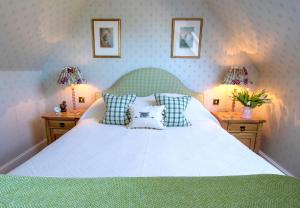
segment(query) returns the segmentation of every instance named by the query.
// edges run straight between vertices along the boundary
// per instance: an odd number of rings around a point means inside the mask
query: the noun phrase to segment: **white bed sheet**
[[[225,131],[220,126],[211,115],[207,112],[207,119],[193,121],[192,127],[176,128],[168,128],[164,130],[134,129],[128,129],[123,126],[105,125],[97,123],[99,116],[103,113],[96,109],[97,102],[83,117],[79,124],[60,139],[53,143],[29,160],[9,173],[13,175],[64,177],[144,177],[160,176],[213,176],[236,175],[263,174],[283,174],[258,155],[251,151],[245,146]]]

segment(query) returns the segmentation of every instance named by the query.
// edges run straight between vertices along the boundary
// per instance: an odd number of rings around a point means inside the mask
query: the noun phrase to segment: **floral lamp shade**
[[[247,69],[244,67],[231,67],[227,74],[226,74],[224,79],[223,84],[232,85],[247,85],[249,84],[248,73]]]
[[[83,77],[83,75],[79,69],[78,67],[70,66],[66,66],[61,72],[58,79],[57,83],[61,85],[71,85],[72,87],[72,96],[73,112],[77,114],[76,107],[75,90],[74,85],[87,83],[86,82],[86,81]]]
[[[245,86],[249,84],[248,73],[248,69],[247,71],[246,67],[231,67],[230,69],[225,76],[223,83],[223,84],[230,85],[245,85]],[[232,99],[232,112],[236,111],[235,110],[235,99]],[[235,93],[237,89],[234,89],[234,93]]]
[[[61,72],[58,79],[57,83],[63,85],[71,85],[82,84],[86,83],[86,81],[83,76],[83,75],[78,67],[68,66],[66,66]]]

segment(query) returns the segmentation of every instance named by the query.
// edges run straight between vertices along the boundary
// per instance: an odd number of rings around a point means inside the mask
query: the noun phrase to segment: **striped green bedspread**
[[[93,207],[187,207],[208,207],[219,208],[226,207],[247,208],[252,207],[281,208],[300,208],[300,181],[291,177],[274,175],[231,176],[221,177],[161,177],[139,178],[105,178],[83,179],[48,178],[38,177],[19,177],[3,175],[0,178],[0,207],[24,207],[29,208],[38,207],[57,208],[80,207],[84,208]]]

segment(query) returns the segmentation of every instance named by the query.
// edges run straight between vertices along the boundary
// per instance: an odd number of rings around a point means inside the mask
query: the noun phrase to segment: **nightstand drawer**
[[[230,133],[239,140],[249,148],[252,150],[254,150],[255,146],[256,135],[257,137],[256,133]]]
[[[53,120],[49,120],[49,127],[52,128],[62,128],[69,129],[73,128],[76,124],[76,122],[74,121],[61,121]]]
[[[52,129],[51,132],[53,135],[62,135],[68,132],[70,130],[66,129]]]
[[[256,124],[251,124],[247,123],[249,124],[239,123],[230,123],[228,126],[228,131],[231,132],[242,132],[253,131],[257,131],[258,129],[258,125]]]
[[[61,128],[59,129],[51,129],[50,132],[50,137],[48,142],[49,144],[60,138],[62,136],[69,131],[69,129],[65,129]]]

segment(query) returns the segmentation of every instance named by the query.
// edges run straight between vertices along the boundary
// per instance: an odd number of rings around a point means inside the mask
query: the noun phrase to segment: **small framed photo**
[[[92,28],[93,54],[94,58],[120,58],[121,56],[121,20],[119,19],[92,19]]]
[[[173,18],[172,21],[172,27],[171,58],[200,58],[201,42],[202,36],[203,18]]]

